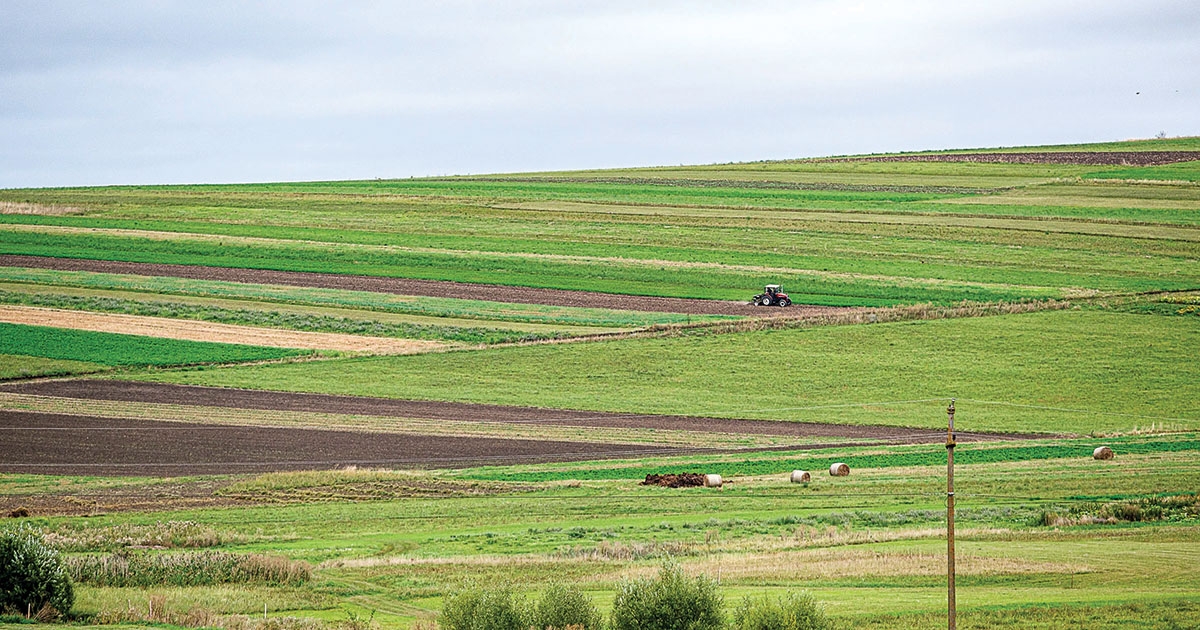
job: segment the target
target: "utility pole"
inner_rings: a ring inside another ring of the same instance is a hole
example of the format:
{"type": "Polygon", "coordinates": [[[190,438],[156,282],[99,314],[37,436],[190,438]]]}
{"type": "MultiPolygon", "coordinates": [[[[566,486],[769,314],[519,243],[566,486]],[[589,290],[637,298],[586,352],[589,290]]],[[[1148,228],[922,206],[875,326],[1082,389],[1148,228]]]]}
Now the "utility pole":
{"type": "Polygon", "coordinates": [[[948,458],[947,477],[947,537],[948,563],[947,567],[948,587],[948,630],[956,630],[955,556],[954,541],[955,537],[954,528],[954,501],[955,497],[953,484],[955,439],[954,432],[954,399],[952,399],[947,409],[948,417],[948,429],[946,445],[948,458]]]}

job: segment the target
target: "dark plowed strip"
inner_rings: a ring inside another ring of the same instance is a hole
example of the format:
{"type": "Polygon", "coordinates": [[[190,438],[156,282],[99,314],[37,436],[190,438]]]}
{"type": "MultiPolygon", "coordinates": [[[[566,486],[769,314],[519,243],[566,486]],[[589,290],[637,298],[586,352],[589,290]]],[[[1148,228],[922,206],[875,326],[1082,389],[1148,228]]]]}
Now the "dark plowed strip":
{"type": "Polygon", "coordinates": [[[306,429],[247,427],[114,419],[82,416],[0,411],[0,472],[87,475],[142,475],[165,476],[326,469],[351,465],[402,468],[453,468],[473,465],[571,461],[687,452],[668,448],[641,448],[619,445],[511,439],[384,434],[306,429]]]}
{"type": "Polygon", "coordinates": [[[1123,152],[1035,152],[953,153],[924,154],[893,156],[875,156],[840,158],[833,158],[819,161],[905,162],[965,162],[988,163],[1029,164],[1110,165],[1141,166],[1154,166],[1182,162],[1200,160],[1200,151],[1125,151],[1123,152]]]}
{"type": "MultiPolygon", "coordinates": [[[[944,440],[944,433],[921,429],[794,422],[612,413],[430,401],[421,401],[232,389],[106,380],[66,380],[0,385],[0,391],[17,393],[84,399],[174,404],[283,411],[299,411],[392,417],[508,423],[541,423],[553,425],[617,428],[650,428],[664,430],[695,430],[713,432],[811,438],[868,439],[890,442],[936,442],[944,440]]],[[[984,439],[995,436],[972,434],[961,439],[984,439]]],[[[1033,436],[1005,435],[1008,439],[1033,436]]]]}
{"type": "MultiPolygon", "coordinates": [[[[440,297],[466,297],[486,301],[672,313],[753,316],[800,316],[839,313],[851,308],[797,305],[787,308],[754,307],[745,303],[714,300],[637,296],[576,291],[380,277],[166,264],[140,263],[14,255],[0,255],[0,266],[25,267],[58,270],[173,277],[257,284],[268,284],[375,292],[402,295],[440,297]]],[[[747,302],[752,297],[755,287],[747,287],[747,302]]]]}

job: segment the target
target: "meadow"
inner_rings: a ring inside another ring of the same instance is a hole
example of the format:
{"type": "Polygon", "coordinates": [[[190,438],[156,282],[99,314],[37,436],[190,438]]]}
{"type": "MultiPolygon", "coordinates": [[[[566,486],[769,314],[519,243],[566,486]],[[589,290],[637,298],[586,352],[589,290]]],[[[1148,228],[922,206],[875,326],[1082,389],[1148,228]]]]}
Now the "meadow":
{"type": "MultiPolygon", "coordinates": [[[[502,583],[527,600],[556,584],[574,584],[605,614],[623,581],[654,574],[665,562],[716,580],[729,612],[746,597],[808,591],[839,628],[931,628],[945,626],[946,405],[955,398],[959,627],[1200,627],[1200,408],[1195,350],[1200,341],[1200,160],[1141,166],[1140,151],[1200,151],[1200,138],[1180,138],[1072,146],[1003,148],[1042,163],[833,159],[392,180],[0,190],[0,306],[413,340],[439,344],[429,353],[389,356],[193,342],[0,323],[0,412],[14,431],[25,418],[86,419],[102,426],[157,422],[144,440],[170,440],[174,428],[348,431],[382,437],[521,440],[562,443],[559,460],[469,464],[424,459],[422,466],[343,465],[260,473],[150,475],[31,474],[19,452],[0,452],[0,526],[35,526],[66,559],[78,587],[72,627],[215,627],[250,630],[429,629],[450,593],[502,583]],[[635,308],[564,299],[474,300],[457,284],[416,296],[362,285],[273,284],[268,273],[314,272],[337,278],[471,283],[514,290],[572,290],[634,300],[635,308]],[[165,384],[226,388],[203,400],[80,394],[58,376],[89,379],[80,386],[165,384]],[[781,283],[796,303],[833,307],[809,316],[743,307],[767,283],[781,283]],[[640,486],[646,475],[688,472],[722,474],[720,489],[640,486]],[[395,401],[463,404],[423,416],[378,411],[395,401]],[[750,420],[833,428],[842,434],[749,431],[750,420]],[[567,456],[589,445],[626,447],[605,460],[567,456]],[[235,403],[258,391],[296,394],[275,405],[235,403]],[[712,312],[671,310],[684,297],[722,305],[712,312]],[[604,425],[599,413],[651,414],[604,425]],[[207,267],[246,272],[237,278],[205,276],[207,267]],[[808,484],[788,483],[793,469],[813,472],[808,484]],[[847,478],[827,475],[836,461],[851,466],[847,478]],[[1112,447],[1114,460],[1092,459],[1097,446],[1112,447]],[[905,438],[887,438],[885,426],[908,429],[905,438]],[[680,415],[671,426],[647,420],[680,415]]],[[[0,611],[0,624],[24,622],[24,611],[0,611]]]]}

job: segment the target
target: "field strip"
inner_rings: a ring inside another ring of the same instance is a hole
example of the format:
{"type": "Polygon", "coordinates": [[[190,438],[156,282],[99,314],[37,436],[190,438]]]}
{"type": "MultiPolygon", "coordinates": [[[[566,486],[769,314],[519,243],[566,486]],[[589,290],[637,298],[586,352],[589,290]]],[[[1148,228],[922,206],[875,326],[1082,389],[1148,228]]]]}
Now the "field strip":
{"type": "Polygon", "coordinates": [[[84,228],[18,224],[0,225],[0,232],[6,231],[45,234],[93,234],[132,238],[144,238],[163,241],[236,243],[246,245],[291,245],[304,244],[371,252],[400,252],[443,255],[467,259],[485,257],[515,260],[538,260],[580,265],[656,269],[669,268],[718,270],[751,274],[790,274],[839,280],[873,280],[906,287],[925,286],[954,286],[990,289],[1005,288],[1037,291],[1046,289],[1039,286],[943,279],[827,271],[794,267],[781,267],[651,259],[487,251],[483,252],[435,248],[420,248],[336,243],[251,237],[234,237],[202,234],[120,229],[84,228]]]}
{"type": "MultiPolygon", "coordinates": [[[[69,379],[18,383],[0,385],[0,392],[90,401],[95,400],[261,410],[277,413],[294,411],[359,416],[417,418],[441,421],[472,421],[547,426],[652,429],[658,431],[678,431],[734,434],[738,436],[756,435],[779,436],[802,443],[817,438],[826,442],[858,441],[905,443],[935,443],[944,439],[944,433],[917,428],[724,418],[638,414],[422,400],[412,400],[179,385],[119,380],[69,379]]],[[[959,441],[1026,439],[1032,435],[968,433],[959,433],[959,441]]]]}
{"type": "Polygon", "coordinates": [[[1150,199],[1138,197],[1113,197],[1086,195],[1081,194],[1074,196],[1067,194],[1057,195],[1039,194],[1029,191],[1010,191],[1001,193],[976,197],[932,200],[928,203],[959,205],[986,205],[1001,206],[1010,205],[1033,206],[1051,206],[1077,208],[1098,208],[1111,209],[1134,208],[1149,210],[1175,210],[1185,212],[1200,210],[1200,199],[1150,199]]]}
{"type": "Polygon", "coordinates": [[[8,305],[0,305],[0,322],[174,339],[272,347],[359,352],[378,354],[411,354],[434,351],[452,346],[442,342],[361,336],[345,334],[308,332],[234,325],[209,322],[117,314],[108,314],[8,305]]]}
{"type": "MultiPolygon", "coordinates": [[[[0,411],[47,413],[129,420],[150,420],[174,423],[279,428],[292,428],[442,436],[481,437],[550,441],[718,449],[772,448],[798,444],[828,442],[828,437],[802,439],[797,437],[641,428],[607,428],[460,420],[406,418],[295,411],[281,411],[140,402],[93,400],[0,392],[0,411]]],[[[851,443],[859,440],[842,439],[851,443]]]]}
{"type": "MultiPolygon", "coordinates": [[[[448,300],[447,295],[469,294],[501,314],[516,305],[531,305],[557,307],[556,313],[566,313],[565,309],[584,308],[600,315],[616,315],[615,311],[680,315],[767,316],[787,314],[787,310],[804,314],[842,313],[855,309],[847,307],[795,305],[789,309],[764,309],[752,306],[745,302],[687,298],[659,297],[501,285],[488,285],[447,281],[307,272],[116,261],[0,254],[0,265],[15,267],[74,272],[135,275],[149,281],[164,277],[212,282],[237,283],[262,291],[279,291],[280,286],[350,292],[358,296],[368,293],[380,293],[399,298],[430,297],[448,300]]],[[[334,295],[327,296],[326,303],[345,303],[334,295]]],[[[519,308],[514,310],[517,316],[527,316],[519,308]]]]}
{"type": "MultiPolygon", "coordinates": [[[[1200,242],[1200,227],[1128,224],[1059,218],[1047,219],[1027,219],[1000,217],[959,216],[952,214],[918,214],[839,212],[796,210],[791,211],[643,205],[608,204],[596,202],[546,201],[492,204],[496,208],[507,209],[627,215],[729,218],[753,218],[823,222],[975,228],[1150,239],[1156,239],[1200,242]]],[[[986,203],[969,199],[938,200],[938,203],[986,203]]]]}
{"type": "Polygon", "coordinates": [[[368,432],[292,427],[221,425],[129,419],[122,420],[93,416],[0,411],[0,471],[43,474],[167,476],[328,469],[348,466],[442,468],[525,462],[554,462],[636,457],[706,451],[692,447],[683,450],[670,447],[505,438],[368,432]]]}
{"type": "MultiPolygon", "coordinates": [[[[900,173],[893,170],[870,169],[839,171],[822,168],[820,163],[791,163],[785,168],[761,169],[738,169],[707,167],[695,168],[660,167],[641,170],[620,169],[528,174],[520,179],[533,182],[570,180],[574,181],[591,180],[642,182],[651,183],[655,180],[685,182],[720,182],[733,186],[745,182],[751,185],[760,183],[807,184],[814,190],[818,186],[858,187],[869,191],[870,187],[907,188],[918,192],[922,189],[994,189],[1043,183],[1057,179],[1060,175],[1005,173],[948,174],[944,173],[900,173]]],[[[490,178],[468,177],[467,181],[504,181],[506,178],[490,178]]],[[[1078,168],[1073,171],[1086,172],[1086,168],[1078,168]]]]}
{"type": "Polygon", "coordinates": [[[566,325],[418,315],[385,311],[283,303],[279,302],[257,301],[251,298],[229,298],[166,294],[149,294],[145,292],[8,282],[0,281],[0,291],[30,295],[45,294],[79,297],[91,297],[130,301],[149,304],[202,306],[237,311],[250,311],[324,316],[351,320],[444,327],[498,329],[534,333],[584,335],[630,332],[635,328],[566,325]]]}
{"type": "MultiPolygon", "coordinates": [[[[472,295],[481,295],[480,299],[444,297],[464,284],[376,277],[178,265],[167,265],[27,256],[0,255],[0,279],[19,284],[121,291],[139,295],[199,297],[341,309],[359,309],[377,313],[469,322],[497,322],[605,329],[633,329],[652,325],[692,321],[688,314],[560,305],[563,300],[551,305],[537,303],[489,301],[483,291],[471,285],[472,295]],[[408,296],[400,292],[406,289],[422,292],[408,296]],[[437,291],[439,296],[423,295],[437,291]]],[[[629,300],[636,298],[574,291],[572,294],[629,300]]],[[[728,303],[705,300],[697,303],[708,305],[728,303]]],[[[500,287],[490,284],[483,289],[494,292],[500,287]]],[[[527,290],[504,287],[505,291],[527,290]]],[[[732,317],[710,317],[713,321],[732,317]]]]}

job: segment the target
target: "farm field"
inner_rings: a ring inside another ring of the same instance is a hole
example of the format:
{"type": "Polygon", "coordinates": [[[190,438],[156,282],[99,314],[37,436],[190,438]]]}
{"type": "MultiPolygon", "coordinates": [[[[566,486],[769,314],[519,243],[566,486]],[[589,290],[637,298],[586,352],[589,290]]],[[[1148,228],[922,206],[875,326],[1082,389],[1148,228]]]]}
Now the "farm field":
{"type": "Polygon", "coordinates": [[[427,629],[454,593],[502,583],[527,601],[565,582],[607,614],[622,583],[670,566],[715,580],[730,615],[744,598],[809,591],[837,628],[931,628],[945,626],[945,408],[955,398],[959,627],[1200,627],[1200,389],[1200,138],[1087,145],[968,150],[715,165],[365,181],[0,190],[0,517],[0,530],[33,526],[63,555],[77,584],[73,624],[309,630],[427,629]],[[722,488],[642,485],[648,475],[720,474],[722,488]],[[746,304],[766,284],[782,284],[796,305],[783,309],[746,304]],[[788,482],[794,469],[813,473],[808,484],[788,482]],[[1099,445],[1117,453],[1111,460],[1092,459],[1099,445]],[[851,467],[846,478],[828,474],[835,462],[851,467]]]}

